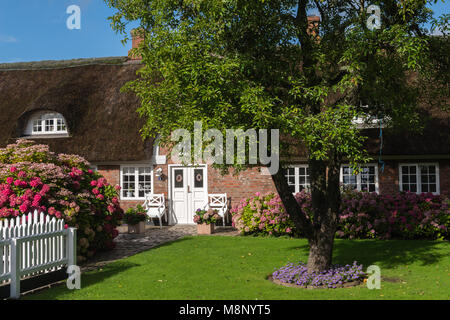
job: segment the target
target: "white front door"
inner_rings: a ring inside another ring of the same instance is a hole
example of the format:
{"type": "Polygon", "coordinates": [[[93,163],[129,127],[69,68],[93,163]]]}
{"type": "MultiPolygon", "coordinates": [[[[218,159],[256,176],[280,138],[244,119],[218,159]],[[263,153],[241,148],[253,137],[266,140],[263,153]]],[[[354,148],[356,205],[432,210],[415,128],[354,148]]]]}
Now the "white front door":
{"type": "Polygon", "coordinates": [[[171,166],[171,173],[170,190],[171,197],[170,201],[171,205],[171,211],[169,223],[174,224],[178,223],[183,224],[194,224],[193,219],[194,211],[204,206],[207,200],[207,173],[206,166],[171,166]]]}

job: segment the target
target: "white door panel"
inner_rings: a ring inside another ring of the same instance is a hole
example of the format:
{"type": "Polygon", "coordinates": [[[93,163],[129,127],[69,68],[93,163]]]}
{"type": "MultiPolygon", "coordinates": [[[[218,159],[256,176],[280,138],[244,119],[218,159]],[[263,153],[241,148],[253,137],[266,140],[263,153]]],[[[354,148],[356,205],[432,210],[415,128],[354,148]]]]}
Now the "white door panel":
{"type": "Polygon", "coordinates": [[[171,213],[172,223],[189,224],[193,224],[193,215],[195,210],[203,207],[207,199],[207,179],[206,175],[207,171],[205,166],[199,167],[177,167],[171,167],[171,179],[170,183],[171,187],[171,213]]]}

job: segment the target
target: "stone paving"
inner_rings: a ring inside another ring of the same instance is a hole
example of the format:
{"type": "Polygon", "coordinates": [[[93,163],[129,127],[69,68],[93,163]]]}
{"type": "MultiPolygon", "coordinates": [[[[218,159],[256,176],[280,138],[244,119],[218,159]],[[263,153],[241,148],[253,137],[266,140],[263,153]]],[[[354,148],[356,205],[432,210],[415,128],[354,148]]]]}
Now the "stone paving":
{"type": "MultiPolygon", "coordinates": [[[[120,233],[118,237],[115,240],[116,244],[116,248],[110,251],[102,252],[98,253],[92,258],[81,266],[82,271],[88,271],[100,268],[105,265],[112,262],[150,249],[157,246],[180,239],[186,236],[190,236],[197,235],[196,225],[185,225],[163,226],[162,229],[158,226],[148,226],[147,224],[145,234],[128,234],[126,225],[118,228],[120,233]]],[[[235,229],[231,227],[216,227],[213,235],[219,235],[236,236],[240,233],[235,229]]]]}

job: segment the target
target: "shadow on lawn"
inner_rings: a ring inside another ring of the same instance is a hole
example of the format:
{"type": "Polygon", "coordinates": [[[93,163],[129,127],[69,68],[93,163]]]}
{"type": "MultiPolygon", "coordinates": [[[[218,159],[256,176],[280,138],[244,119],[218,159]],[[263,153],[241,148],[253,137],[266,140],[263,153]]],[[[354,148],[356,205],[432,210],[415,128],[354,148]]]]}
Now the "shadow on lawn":
{"type": "Polygon", "coordinates": [[[116,275],[127,271],[132,268],[142,266],[139,264],[133,263],[126,261],[118,261],[113,263],[105,265],[99,269],[92,272],[82,273],[82,288],[85,288],[97,283],[101,282],[106,279],[116,275]]]}
{"type": "MultiPolygon", "coordinates": [[[[386,268],[391,268],[402,265],[417,263],[423,266],[439,263],[441,259],[445,257],[446,253],[442,249],[437,246],[446,242],[432,241],[406,240],[335,240],[333,255],[333,263],[338,264],[350,264],[356,261],[366,266],[373,264],[386,268]]],[[[291,247],[292,250],[300,250],[308,256],[309,247],[308,244],[303,246],[291,247]]]]}

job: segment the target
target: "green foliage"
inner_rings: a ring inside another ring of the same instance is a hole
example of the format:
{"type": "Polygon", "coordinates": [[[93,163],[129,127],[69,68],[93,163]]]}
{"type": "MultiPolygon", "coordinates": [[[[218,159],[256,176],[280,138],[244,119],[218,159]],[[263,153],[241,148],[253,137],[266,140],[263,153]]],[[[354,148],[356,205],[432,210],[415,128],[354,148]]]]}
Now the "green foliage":
{"type": "MultiPolygon", "coordinates": [[[[326,160],[334,156],[347,158],[355,163],[368,161],[368,157],[361,146],[365,138],[351,123],[353,115],[363,115],[387,118],[389,125],[399,124],[418,128],[419,119],[416,110],[421,78],[430,76],[429,34],[424,33],[424,24],[431,21],[431,13],[427,6],[431,1],[379,1],[382,13],[382,29],[371,31],[365,26],[368,16],[364,9],[370,4],[366,1],[336,1],[186,0],[182,1],[168,0],[106,0],[107,4],[119,11],[109,19],[115,31],[124,32],[127,21],[138,20],[146,40],[137,51],[143,56],[144,67],[139,71],[140,78],[127,84],[125,89],[133,91],[143,101],[138,113],[147,120],[141,132],[144,137],[160,135],[162,144],[170,145],[170,134],[181,127],[193,131],[193,120],[202,121],[204,130],[216,128],[222,131],[228,128],[276,128],[305,142],[311,159],[326,160]],[[307,10],[318,10],[322,16],[317,35],[308,30],[307,10]],[[416,81],[406,81],[411,71],[419,73],[416,81]]],[[[445,18],[434,22],[441,27],[447,23],[445,18]]]]}

